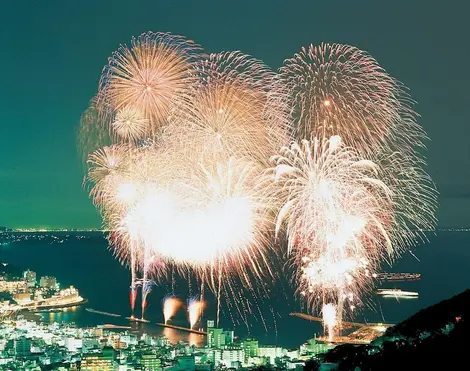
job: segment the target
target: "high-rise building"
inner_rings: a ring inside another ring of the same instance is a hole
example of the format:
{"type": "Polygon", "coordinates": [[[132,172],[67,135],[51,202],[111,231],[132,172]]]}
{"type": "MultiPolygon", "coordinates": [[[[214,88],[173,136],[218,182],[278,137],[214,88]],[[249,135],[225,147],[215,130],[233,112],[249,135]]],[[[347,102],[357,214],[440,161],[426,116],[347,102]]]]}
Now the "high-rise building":
{"type": "Polygon", "coordinates": [[[23,273],[23,276],[29,288],[34,288],[36,285],[36,272],[29,270],[28,270],[23,273]]]}
{"type": "Polygon", "coordinates": [[[224,345],[225,345],[225,336],[223,330],[224,329],[215,328],[210,326],[207,330],[207,346],[210,348],[219,348],[224,345]]]}
{"type": "Polygon", "coordinates": [[[44,276],[40,278],[40,287],[43,288],[52,289],[56,289],[57,285],[57,282],[55,277],[51,276],[44,276]]]}
{"type": "Polygon", "coordinates": [[[225,339],[225,345],[229,345],[233,344],[234,340],[234,331],[232,330],[227,330],[223,332],[225,339]]]}
{"type": "Polygon", "coordinates": [[[207,323],[207,329],[215,327],[215,321],[213,320],[208,320],[207,323]]]}
{"type": "Polygon", "coordinates": [[[244,350],[245,362],[251,357],[257,357],[258,355],[258,351],[259,347],[258,340],[252,339],[247,339],[242,342],[242,346],[244,350]]]}

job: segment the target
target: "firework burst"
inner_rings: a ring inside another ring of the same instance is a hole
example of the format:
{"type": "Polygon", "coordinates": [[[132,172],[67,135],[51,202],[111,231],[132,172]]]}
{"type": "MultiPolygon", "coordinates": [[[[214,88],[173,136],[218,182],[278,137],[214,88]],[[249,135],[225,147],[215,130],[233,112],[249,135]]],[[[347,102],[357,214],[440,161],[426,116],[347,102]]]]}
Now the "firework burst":
{"type": "Polygon", "coordinates": [[[261,62],[251,57],[238,52],[211,54],[208,59],[196,65],[194,73],[198,80],[174,106],[169,120],[170,124],[167,128],[167,134],[177,138],[180,145],[190,151],[193,156],[195,147],[198,151],[198,156],[213,158],[216,162],[222,157],[248,157],[261,163],[267,163],[268,159],[287,141],[287,117],[285,100],[276,81],[274,73],[261,62]]]}
{"type": "Polygon", "coordinates": [[[133,107],[125,107],[117,111],[116,115],[115,120],[111,125],[113,130],[116,134],[127,142],[134,142],[142,138],[147,130],[149,125],[149,120],[137,109],[133,107]]]}
{"type": "Polygon", "coordinates": [[[394,229],[401,229],[401,234],[406,237],[408,243],[400,246],[411,246],[424,238],[424,232],[434,229],[436,223],[435,214],[437,202],[435,186],[426,171],[426,166],[422,153],[425,148],[426,134],[416,121],[418,115],[413,111],[413,102],[404,86],[388,74],[370,55],[359,49],[348,45],[334,44],[323,44],[304,48],[292,58],[287,60],[281,69],[279,78],[286,90],[292,112],[291,119],[295,134],[299,140],[317,137],[324,139],[339,135],[345,145],[353,148],[364,158],[372,160],[381,168],[381,179],[392,192],[395,209],[394,229]]]}
{"type": "Polygon", "coordinates": [[[339,137],[333,137],[328,140],[320,141],[315,138],[312,142],[304,141],[300,144],[296,143],[282,149],[281,154],[273,158],[276,166],[268,173],[279,187],[278,197],[282,199],[283,204],[277,217],[276,234],[285,223],[289,249],[294,258],[294,264],[300,268],[296,279],[298,291],[312,306],[319,301],[325,303],[336,302],[341,309],[344,300],[356,300],[357,293],[370,282],[370,272],[376,268],[379,261],[384,257],[393,256],[395,243],[401,242],[391,233],[390,224],[394,216],[394,212],[391,192],[379,178],[379,170],[375,164],[370,161],[361,159],[354,150],[343,146],[339,137]]]}
{"type": "MultiPolygon", "coordinates": [[[[401,84],[387,74],[376,60],[363,51],[349,45],[333,44],[323,44],[304,48],[292,58],[287,60],[280,71],[280,79],[287,88],[291,101],[290,105],[293,109],[293,123],[298,138],[327,138],[339,134],[346,145],[354,147],[362,153],[369,153],[382,149],[387,140],[403,117],[404,112],[407,117],[414,115],[409,106],[411,101],[401,84]]],[[[401,126],[412,134],[418,126],[410,121],[408,127],[401,126]]]]}
{"type": "MultiPolygon", "coordinates": [[[[107,123],[117,122],[120,115],[127,110],[137,110],[139,114],[138,134],[154,135],[160,131],[162,126],[166,124],[169,107],[174,100],[178,92],[186,89],[191,85],[193,80],[190,71],[200,49],[199,46],[181,36],[175,36],[168,33],[157,33],[149,32],[131,40],[131,47],[122,46],[113,54],[103,72],[99,87],[98,102],[107,123]]],[[[123,130],[127,136],[129,132],[129,125],[119,125],[123,130]]],[[[132,127],[133,138],[135,139],[136,130],[132,127]]]]}
{"type": "Polygon", "coordinates": [[[224,289],[234,296],[235,286],[240,284],[254,295],[257,284],[272,273],[267,255],[272,230],[277,234],[285,227],[289,251],[298,270],[295,280],[299,292],[312,306],[322,301],[325,324],[331,334],[340,324],[346,301],[355,302],[381,260],[393,258],[423,237],[422,230],[433,229],[436,193],[421,156],[425,134],[417,124],[412,102],[403,85],[391,77],[367,53],[347,45],[327,44],[302,50],[286,62],[277,76],[260,61],[237,51],[200,56],[198,46],[185,38],[164,33],[146,33],[132,40],[131,47],[122,46],[113,54],[103,72],[97,96],[82,117],[79,138],[83,153],[88,156],[87,180],[91,187],[90,195],[103,216],[105,227],[112,231],[109,238],[117,257],[131,267],[131,305],[134,306],[137,286],[142,285],[142,316],[152,283],[166,278],[170,267],[182,274],[193,273],[219,297],[224,289]],[[276,164],[266,172],[271,157],[276,164]],[[294,138],[298,140],[289,147],[283,147],[294,138]],[[139,268],[144,277],[137,278],[139,268]]]}

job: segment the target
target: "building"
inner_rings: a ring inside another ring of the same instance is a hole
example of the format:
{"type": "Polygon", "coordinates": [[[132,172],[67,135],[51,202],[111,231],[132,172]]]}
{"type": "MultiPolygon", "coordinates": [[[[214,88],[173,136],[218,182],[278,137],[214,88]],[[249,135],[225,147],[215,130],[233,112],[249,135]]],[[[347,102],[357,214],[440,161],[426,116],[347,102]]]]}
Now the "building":
{"type": "Polygon", "coordinates": [[[227,330],[223,332],[224,335],[225,345],[229,345],[233,344],[234,340],[234,331],[232,330],[227,330]]]}
{"type": "Polygon", "coordinates": [[[64,343],[65,349],[66,347],[69,352],[78,352],[79,349],[82,349],[83,345],[83,343],[82,339],[80,339],[72,337],[66,337],[64,343]]]}
{"type": "Polygon", "coordinates": [[[97,337],[86,337],[82,339],[82,351],[85,353],[89,352],[93,350],[99,349],[99,341],[97,337]]]}
{"type": "Polygon", "coordinates": [[[23,276],[27,284],[27,287],[30,288],[34,288],[36,285],[36,272],[28,270],[23,273],[23,276]]]}
{"type": "Polygon", "coordinates": [[[242,346],[244,350],[245,360],[246,364],[249,358],[253,358],[258,356],[258,352],[259,346],[258,340],[252,339],[247,339],[242,342],[242,346]]]}
{"type": "Polygon", "coordinates": [[[57,287],[57,282],[55,277],[51,276],[44,276],[40,278],[40,286],[41,288],[52,289],[56,289],[57,287]]]}
{"type": "Polygon", "coordinates": [[[285,352],[284,356],[286,356],[290,359],[294,359],[295,360],[299,359],[299,349],[289,349],[285,352]]]}
{"type": "Polygon", "coordinates": [[[16,294],[17,293],[26,291],[27,287],[26,281],[22,280],[18,281],[19,280],[11,281],[7,281],[0,279],[0,292],[8,292],[12,294],[16,294]]]}
{"type": "Polygon", "coordinates": [[[177,370],[180,371],[195,371],[195,359],[194,355],[190,355],[192,356],[181,356],[177,357],[177,370]]]}
{"type": "Polygon", "coordinates": [[[207,330],[207,346],[210,348],[219,348],[224,345],[225,345],[225,337],[223,329],[215,328],[210,326],[207,330]]]}
{"type": "Polygon", "coordinates": [[[276,358],[280,358],[284,355],[284,351],[283,348],[275,346],[264,346],[258,348],[258,356],[260,357],[264,357],[269,360],[270,365],[274,365],[275,363],[276,358]]]}
{"type": "Polygon", "coordinates": [[[162,363],[160,358],[158,358],[156,354],[150,353],[145,353],[140,355],[139,364],[146,370],[157,371],[162,370],[162,363]]]}
{"type": "Polygon", "coordinates": [[[104,347],[101,353],[91,354],[86,355],[82,358],[81,365],[81,370],[94,371],[112,371],[116,369],[116,364],[114,360],[115,356],[113,347],[104,347]]]}
{"type": "Polygon", "coordinates": [[[213,320],[208,320],[207,323],[207,329],[215,327],[215,321],[213,320]]]}
{"type": "Polygon", "coordinates": [[[312,338],[306,343],[301,345],[300,348],[300,354],[305,355],[309,355],[309,356],[326,353],[330,349],[334,348],[334,345],[326,343],[318,342],[317,343],[316,338],[312,338]]]}
{"type": "Polygon", "coordinates": [[[29,356],[31,353],[31,340],[27,338],[23,337],[21,337],[15,340],[14,341],[14,348],[15,356],[20,358],[29,356]]]}
{"type": "Polygon", "coordinates": [[[226,346],[222,351],[222,362],[225,366],[235,368],[239,368],[245,361],[245,353],[243,348],[239,346],[226,346]]]}

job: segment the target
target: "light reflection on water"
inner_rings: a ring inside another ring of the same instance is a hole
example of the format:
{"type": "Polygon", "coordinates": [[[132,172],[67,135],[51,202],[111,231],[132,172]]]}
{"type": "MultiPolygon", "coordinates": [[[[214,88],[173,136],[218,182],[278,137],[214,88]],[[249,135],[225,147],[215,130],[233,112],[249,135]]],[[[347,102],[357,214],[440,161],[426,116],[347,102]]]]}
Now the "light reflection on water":
{"type": "MultiPolygon", "coordinates": [[[[155,336],[163,335],[173,344],[183,341],[189,343],[190,346],[202,347],[205,343],[205,336],[198,334],[176,330],[171,328],[156,326],[150,323],[131,322],[121,318],[121,321],[115,319],[115,318],[98,315],[96,315],[97,319],[101,320],[101,324],[111,324],[125,327],[129,326],[131,332],[140,334],[145,333],[155,336]]],[[[76,307],[64,308],[63,311],[55,312],[47,312],[39,313],[42,322],[51,323],[70,323],[75,321],[80,318],[80,312],[84,311],[84,306],[76,307]]],[[[119,327],[114,330],[119,330],[119,327]]]]}
{"type": "Polygon", "coordinates": [[[204,345],[205,341],[205,336],[193,333],[186,333],[169,328],[165,327],[162,333],[170,342],[174,344],[180,341],[188,342],[190,346],[194,346],[198,347],[204,345]]]}

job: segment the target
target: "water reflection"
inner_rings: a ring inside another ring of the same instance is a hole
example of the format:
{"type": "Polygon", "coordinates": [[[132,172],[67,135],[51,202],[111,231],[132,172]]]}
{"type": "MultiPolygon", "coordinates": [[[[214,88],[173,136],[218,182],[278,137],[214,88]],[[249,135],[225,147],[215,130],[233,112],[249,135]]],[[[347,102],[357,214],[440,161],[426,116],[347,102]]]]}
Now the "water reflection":
{"type": "Polygon", "coordinates": [[[69,307],[67,308],[63,308],[62,310],[58,311],[51,312],[45,313],[40,313],[41,319],[46,322],[51,323],[58,322],[56,323],[69,322],[74,322],[75,312],[77,311],[77,307],[69,307]]]}
{"type": "Polygon", "coordinates": [[[188,342],[189,345],[198,347],[203,346],[205,341],[205,336],[193,333],[189,333],[180,331],[170,328],[164,327],[162,333],[171,343],[175,344],[181,341],[188,342]]]}
{"type": "MultiPolygon", "coordinates": [[[[42,322],[49,323],[75,323],[78,327],[93,326],[108,324],[127,327],[132,333],[139,334],[145,333],[154,336],[163,336],[169,340],[173,345],[181,341],[188,343],[191,346],[201,347],[205,345],[205,336],[203,335],[192,333],[155,325],[154,323],[145,323],[129,321],[123,318],[108,317],[94,314],[85,311],[83,306],[77,307],[66,308],[62,311],[54,312],[47,312],[39,313],[42,322]]],[[[117,331],[124,329],[124,327],[110,330],[117,331]]],[[[183,326],[186,324],[180,324],[183,326]]]]}

